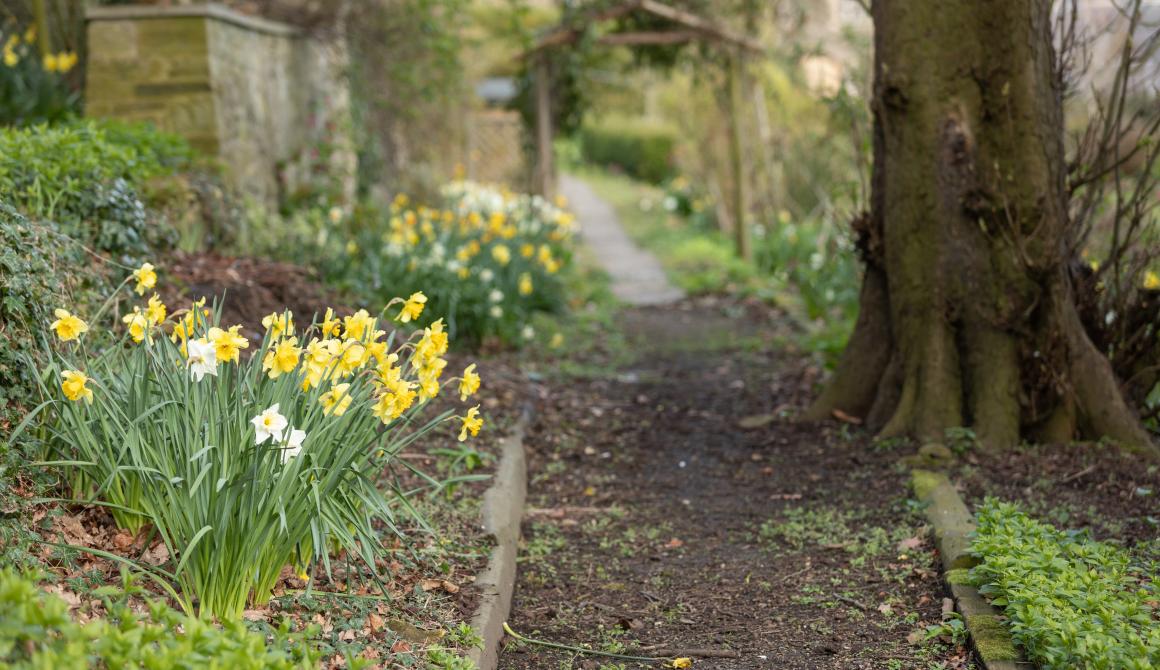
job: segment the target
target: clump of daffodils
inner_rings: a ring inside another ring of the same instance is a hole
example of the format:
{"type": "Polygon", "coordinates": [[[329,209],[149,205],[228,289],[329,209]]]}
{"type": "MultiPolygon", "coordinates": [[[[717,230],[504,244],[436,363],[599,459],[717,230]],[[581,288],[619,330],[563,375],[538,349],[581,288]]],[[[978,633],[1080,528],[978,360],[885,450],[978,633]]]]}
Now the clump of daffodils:
{"type": "Polygon", "coordinates": [[[570,262],[575,219],[566,210],[537,196],[522,195],[466,181],[457,181],[444,186],[442,208],[413,206],[407,197],[399,196],[386,211],[371,215],[333,245],[329,272],[354,288],[386,300],[383,289],[414,295],[401,304],[398,321],[430,325],[436,317],[444,319],[445,326],[456,338],[479,342],[493,337],[519,346],[534,313],[562,309],[565,298],[560,273],[570,262]],[[425,291],[430,303],[414,301],[417,291],[425,291]],[[419,316],[425,306],[429,317],[419,316]]]}
{"type": "Polygon", "coordinates": [[[251,341],[240,325],[220,324],[219,309],[203,300],[171,310],[153,291],[159,281],[155,267],[144,263],[123,284],[139,298],[121,315],[90,320],[61,306],[47,326],[60,344],[44,392],[59,408],[49,426],[61,463],[77,472],[78,497],[106,502],[120,525],[135,531],[147,523],[155,528],[177,561],[176,588],[188,605],[222,618],[236,618],[248,604],[265,602],[285,565],[328,564],[327,549],[338,545],[373,569],[384,546],[376,528],[395,528],[399,492],[376,485],[381,472],[405,444],[450,422],[449,439],[477,436],[483,423],[478,406],[425,417],[427,405],[451,384],[451,395],[464,404],[480,390],[481,380],[472,363],[457,378],[448,374],[449,335],[441,318],[417,329],[401,330],[394,325],[421,320],[432,301],[420,290],[392,300],[377,314],[364,309],[341,317],[330,308],[309,323],[286,310],[265,316],[261,341],[251,341]],[[84,346],[87,334],[108,327],[121,335],[117,345],[93,352],[84,346]]]}

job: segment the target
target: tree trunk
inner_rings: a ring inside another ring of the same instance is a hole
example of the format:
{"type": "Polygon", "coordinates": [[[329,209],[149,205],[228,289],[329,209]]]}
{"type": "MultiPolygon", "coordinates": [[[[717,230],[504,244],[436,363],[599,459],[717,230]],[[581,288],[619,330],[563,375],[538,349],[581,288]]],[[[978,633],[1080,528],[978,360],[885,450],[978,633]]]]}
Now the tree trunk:
{"type": "Polygon", "coordinates": [[[1053,71],[1050,0],[978,0],[950,2],[875,1],[874,169],[871,214],[855,226],[867,268],[862,293],[862,312],[833,382],[807,412],[807,418],[824,418],[836,410],[864,418],[884,436],[910,435],[922,440],[941,440],[947,427],[972,426],[983,445],[1009,447],[1027,435],[1052,440],[1106,436],[1132,447],[1156,452],[1156,447],[1124,400],[1107,361],[1089,341],[1076,314],[1066,252],[1068,230],[1060,82],[1053,71]]]}

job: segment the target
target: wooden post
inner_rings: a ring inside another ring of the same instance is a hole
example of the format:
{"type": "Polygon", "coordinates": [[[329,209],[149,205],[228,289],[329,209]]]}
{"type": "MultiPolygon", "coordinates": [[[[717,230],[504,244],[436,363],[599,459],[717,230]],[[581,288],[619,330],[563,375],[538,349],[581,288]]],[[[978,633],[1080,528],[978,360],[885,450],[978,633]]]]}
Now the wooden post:
{"type": "Polygon", "coordinates": [[[743,148],[743,132],[741,120],[741,112],[743,105],[744,51],[739,48],[731,52],[728,77],[729,91],[729,106],[731,131],[730,154],[734,184],[732,196],[735,246],[737,255],[744,260],[750,260],[751,256],[749,228],[747,218],[747,189],[743,148]]]}
{"type": "Polygon", "coordinates": [[[536,109],[536,134],[537,157],[535,190],[545,198],[554,198],[554,185],[553,138],[551,108],[551,83],[549,66],[546,53],[540,53],[537,58],[535,67],[536,109]]]}

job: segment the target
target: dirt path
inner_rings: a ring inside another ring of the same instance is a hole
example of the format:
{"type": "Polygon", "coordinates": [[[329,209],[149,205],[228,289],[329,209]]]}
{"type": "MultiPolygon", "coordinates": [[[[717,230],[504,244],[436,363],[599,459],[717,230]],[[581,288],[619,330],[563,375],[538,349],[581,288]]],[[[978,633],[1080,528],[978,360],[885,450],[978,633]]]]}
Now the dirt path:
{"type": "MultiPolygon", "coordinates": [[[[617,320],[628,341],[631,362],[614,367],[605,360],[578,360],[548,383],[528,440],[530,469],[529,506],[511,624],[518,632],[553,641],[645,655],[686,655],[685,650],[707,649],[737,656],[699,659],[697,668],[967,668],[966,654],[955,645],[917,639],[941,619],[943,600],[932,547],[923,537],[918,512],[907,503],[904,471],[894,464],[901,454],[848,435],[841,426],[798,425],[781,417],[808,397],[810,372],[800,355],[786,353],[780,316],[762,306],[717,300],[628,308],[617,320]]],[[[505,669],[660,667],[573,654],[509,641],[499,665],[505,669]]],[[[613,251],[598,248],[597,257],[614,257],[613,251]]],[[[579,207],[581,217],[598,209],[579,207]]]]}

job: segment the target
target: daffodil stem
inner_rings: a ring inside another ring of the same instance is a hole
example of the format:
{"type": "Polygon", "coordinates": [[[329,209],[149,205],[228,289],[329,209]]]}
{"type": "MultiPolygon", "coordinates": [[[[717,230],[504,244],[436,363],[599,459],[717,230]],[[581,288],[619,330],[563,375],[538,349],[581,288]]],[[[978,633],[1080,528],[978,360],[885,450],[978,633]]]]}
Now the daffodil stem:
{"type": "Polygon", "coordinates": [[[663,657],[652,657],[634,656],[596,650],[575,646],[535,639],[524,636],[515,632],[506,622],[502,625],[506,633],[519,641],[530,644],[579,653],[625,660],[652,662],[665,662],[671,660],[663,657]]]}

